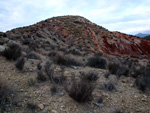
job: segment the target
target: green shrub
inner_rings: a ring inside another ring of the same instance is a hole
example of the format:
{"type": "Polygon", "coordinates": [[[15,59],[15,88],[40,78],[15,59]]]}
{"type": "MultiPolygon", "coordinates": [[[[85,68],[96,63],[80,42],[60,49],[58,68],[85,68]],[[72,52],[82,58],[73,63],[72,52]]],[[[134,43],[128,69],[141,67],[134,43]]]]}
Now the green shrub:
{"type": "Polygon", "coordinates": [[[27,81],[29,86],[33,86],[35,83],[34,79],[32,78],[28,78],[27,81]]]}

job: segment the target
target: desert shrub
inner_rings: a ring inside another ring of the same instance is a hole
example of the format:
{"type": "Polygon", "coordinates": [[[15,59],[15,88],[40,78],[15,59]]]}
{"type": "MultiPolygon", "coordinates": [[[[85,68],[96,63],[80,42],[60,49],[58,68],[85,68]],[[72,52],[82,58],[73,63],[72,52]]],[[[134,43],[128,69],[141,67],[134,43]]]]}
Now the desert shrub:
{"type": "Polygon", "coordinates": [[[141,73],[141,71],[137,69],[132,69],[134,70],[130,70],[130,76],[134,78],[137,78],[141,73]]]}
{"type": "Polygon", "coordinates": [[[5,49],[2,53],[3,56],[8,60],[17,60],[21,55],[21,47],[19,45],[15,44],[11,44],[7,46],[9,47],[5,49]]]}
{"type": "Polygon", "coordinates": [[[12,89],[10,89],[9,85],[6,80],[4,80],[1,76],[0,78],[0,112],[3,113],[5,112],[3,111],[6,111],[7,104],[10,103],[10,98],[12,93],[12,89]]]}
{"type": "Polygon", "coordinates": [[[52,85],[50,89],[52,95],[56,93],[57,93],[58,88],[57,87],[56,85],[52,85]]]}
{"type": "Polygon", "coordinates": [[[118,68],[117,74],[119,78],[121,75],[128,76],[129,74],[129,68],[125,65],[120,65],[118,68]]]}
{"type": "Polygon", "coordinates": [[[89,83],[85,80],[80,78],[80,80],[78,81],[74,78],[76,77],[72,77],[71,81],[71,85],[67,85],[67,87],[65,88],[68,93],[69,96],[78,102],[81,103],[89,101],[92,99],[92,93],[95,87],[95,85],[91,83],[89,83]]]}
{"type": "Polygon", "coordinates": [[[26,39],[22,41],[22,44],[27,45],[29,45],[31,41],[30,39],[26,39]]]}
{"type": "Polygon", "coordinates": [[[99,104],[103,102],[103,96],[100,96],[97,101],[98,104],[99,102],[99,104]]]}
{"type": "Polygon", "coordinates": [[[113,74],[117,74],[118,70],[120,66],[120,64],[115,62],[111,62],[107,64],[109,65],[107,66],[110,73],[113,74]]]}
{"type": "Polygon", "coordinates": [[[44,65],[45,69],[45,72],[51,82],[51,83],[56,84],[63,84],[65,82],[66,78],[64,75],[64,68],[62,68],[61,73],[60,75],[55,75],[54,72],[54,67],[52,66],[52,62],[46,62],[45,67],[44,65]]]}
{"type": "Polygon", "coordinates": [[[41,60],[41,57],[37,54],[33,52],[30,53],[25,56],[27,59],[34,59],[41,60]]]}
{"type": "Polygon", "coordinates": [[[111,72],[106,72],[105,74],[104,72],[104,77],[107,78],[109,77],[110,73],[111,72]]]}
{"type": "Polygon", "coordinates": [[[46,81],[46,77],[44,73],[42,71],[38,71],[37,74],[37,80],[40,81],[46,81]]]}
{"type": "Polygon", "coordinates": [[[54,78],[54,82],[57,84],[64,84],[66,80],[66,76],[64,76],[64,69],[65,68],[61,67],[61,74],[56,76],[55,74],[54,78]]]}
{"type": "Polygon", "coordinates": [[[38,107],[38,105],[34,103],[27,103],[27,108],[33,111],[34,112],[35,112],[34,109],[35,111],[38,107]]]}
{"type": "Polygon", "coordinates": [[[42,69],[41,63],[38,63],[37,65],[37,69],[40,70],[42,69]]]}
{"type": "Polygon", "coordinates": [[[92,67],[105,69],[106,67],[106,60],[102,58],[97,56],[92,56],[94,57],[89,58],[87,64],[88,66],[92,67]]]}
{"type": "Polygon", "coordinates": [[[103,53],[99,51],[100,52],[95,53],[95,56],[103,56],[103,53]]]}
{"type": "Polygon", "coordinates": [[[25,58],[24,57],[20,57],[22,58],[19,58],[15,65],[17,69],[18,69],[22,71],[24,67],[25,62],[25,58]]]}
{"type": "Polygon", "coordinates": [[[148,87],[150,90],[150,69],[147,69],[147,67],[143,73],[141,73],[140,77],[137,77],[135,82],[137,87],[142,91],[144,92],[148,87]]]}
{"type": "Polygon", "coordinates": [[[67,56],[62,56],[64,55],[57,54],[53,59],[54,62],[59,65],[70,66],[74,65],[75,66],[81,66],[82,64],[75,59],[71,58],[67,56]]]}
{"type": "Polygon", "coordinates": [[[114,109],[116,110],[112,113],[124,113],[122,109],[114,109]]]}
{"type": "Polygon", "coordinates": [[[28,77],[27,82],[29,86],[33,86],[35,83],[34,79],[33,78],[29,78],[28,77]]]}
{"type": "Polygon", "coordinates": [[[81,55],[81,53],[76,49],[71,49],[65,53],[68,54],[70,53],[74,55],[81,55]]]}
{"type": "Polygon", "coordinates": [[[111,81],[107,82],[109,83],[105,83],[102,85],[102,89],[109,91],[117,90],[116,89],[115,84],[111,81]]]}
{"type": "Polygon", "coordinates": [[[48,56],[51,57],[55,57],[58,53],[55,51],[53,51],[49,53],[48,56]]]}
{"type": "Polygon", "coordinates": [[[87,80],[89,82],[96,81],[99,77],[98,78],[98,73],[94,72],[89,72],[87,73],[83,73],[81,74],[81,78],[87,80]]]}
{"type": "Polygon", "coordinates": [[[38,43],[34,42],[30,43],[29,42],[29,46],[28,44],[30,50],[32,51],[36,51],[39,46],[38,43]]]}
{"type": "Polygon", "coordinates": [[[54,81],[54,68],[52,66],[52,62],[48,61],[47,61],[44,67],[46,75],[47,75],[49,79],[52,83],[56,83],[54,81]]]}
{"type": "Polygon", "coordinates": [[[139,56],[130,55],[132,56],[129,57],[134,58],[139,58],[139,56]]]}

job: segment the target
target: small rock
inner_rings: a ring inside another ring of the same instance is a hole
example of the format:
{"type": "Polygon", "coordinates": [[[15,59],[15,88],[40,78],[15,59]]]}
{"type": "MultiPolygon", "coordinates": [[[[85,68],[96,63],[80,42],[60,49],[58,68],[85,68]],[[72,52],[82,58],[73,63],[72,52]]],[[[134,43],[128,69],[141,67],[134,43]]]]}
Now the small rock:
{"type": "Polygon", "coordinates": [[[135,84],[130,84],[130,87],[133,87],[134,85],[135,84]]]}
{"type": "Polygon", "coordinates": [[[147,101],[147,99],[145,98],[140,99],[143,101],[147,101]]]}
{"type": "Polygon", "coordinates": [[[51,111],[53,109],[50,107],[49,106],[48,111],[51,111]]]}
{"type": "Polygon", "coordinates": [[[20,89],[21,92],[25,91],[23,90],[25,89],[20,89]]]}
{"type": "Polygon", "coordinates": [[[5,47],[0,45],[0,52],[1,52],[5,50],[5,47]]]}
{"type": "Polygon", "coordinates": [[[122,83],[126,83],[127,82],[124,78],[122,81],[122,83]]]}
{"type": "Polygon", "coordinates": [[[38,104],[38,106],[41,110],[44,109],[44,105],[42,104],[38,104]]]}
{"type": "Polygon", "coordinates": [[[139,96],[136,95],[133,97],[137,98],[139,96]]]}
{"type": "Polygon", "coordinates": [[[103,106],[103,104],[95,102],[94,101],[94,105],[95,105],[99,107],[103,106]]]}
{"type": "Polygon", "coordinates": [[[52,109],[51,112],[54,113],[59,113],[57,111],[52,109]]]}

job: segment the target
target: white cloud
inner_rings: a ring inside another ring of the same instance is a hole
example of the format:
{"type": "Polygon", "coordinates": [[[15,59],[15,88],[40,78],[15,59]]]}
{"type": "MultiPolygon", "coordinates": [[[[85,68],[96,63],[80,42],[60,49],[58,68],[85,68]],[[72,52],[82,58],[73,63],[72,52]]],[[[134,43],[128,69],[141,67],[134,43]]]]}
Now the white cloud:
{"type": "Polygon", "coordinates": [[[121,31],[127,33],[133,33],[148,30],[150,31],[148,26],[149,26],[150,20],[150,10],[149,8],[150,4],[150,0],[138,0],[134,1],[128,0],[97,0],[77,0],[75,1],[69,0],[27,0],[23,1],[19,0],[2,0],[0,3],[1,8],[0,9],[0,31],[4,31],[9,30],[16,27],[21,27],[27,25],[33,24],[37,22],[54,16],[69,15],[80,15],[85,17],[95,23],[101,25],[106,28],[113,31],[121,31]]]}

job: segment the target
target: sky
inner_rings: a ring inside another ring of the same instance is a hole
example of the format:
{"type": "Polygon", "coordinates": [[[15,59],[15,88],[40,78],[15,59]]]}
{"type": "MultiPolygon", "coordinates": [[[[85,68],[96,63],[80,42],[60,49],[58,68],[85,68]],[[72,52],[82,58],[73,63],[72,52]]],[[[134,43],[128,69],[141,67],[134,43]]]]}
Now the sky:
{"type": "Polygon", "coordinates": [[[86,18],[92,22],[104,27],[109,30],[112,31],[117,31],[129,34],[145,33],[149,33],[150,35],[150,0],[73,0],[22,0],[0,0],[0,31],[4,32],[10,30],[14,28],[26,26],[34,24],[45,19],[57,16],[70,15],[77,15],[82,16],[86,18]]]}

